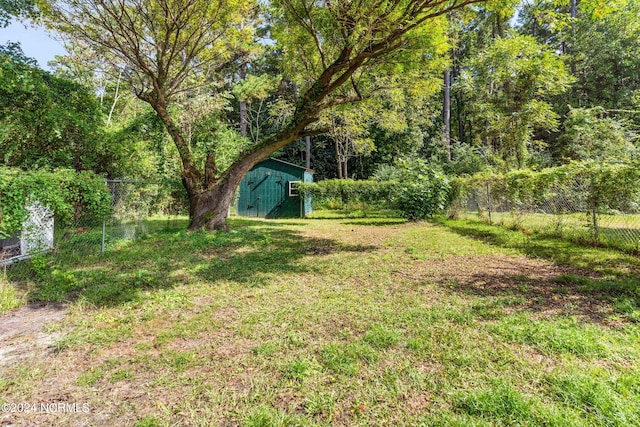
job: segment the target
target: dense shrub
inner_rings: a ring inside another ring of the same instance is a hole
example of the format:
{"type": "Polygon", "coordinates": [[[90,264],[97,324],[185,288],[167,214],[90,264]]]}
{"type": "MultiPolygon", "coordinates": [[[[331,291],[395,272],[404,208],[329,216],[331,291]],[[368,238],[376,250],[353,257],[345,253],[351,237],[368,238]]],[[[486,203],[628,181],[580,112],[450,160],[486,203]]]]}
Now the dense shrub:
{"type": "Polygon", "coordinates": [[[389,166],[375,175],[376,180],[357,181],[351,180],[326,180],[311,184],[301,184],[300,189],[304,197],[313,197],[315,203],[337,200],[344,207],[354,203],[373,204],[380,204],[400,210],[403,216],[412,220],[425,219],[441,212],[448,206],[450,199],[450,184],[445,175],[436,171],[422,160],[400,162],[395,166],[389,166]]]}
{"type": "Polygon", "coordinates": [[[392,198],[393,205],[407,218],[411,220],[419,220],[428,218],[440,213],[449,206],[451,187],[448,178],[443,174],[437,171],[421,160],[399,162],[397,166],[398,170],[397,178],[398,182],[392,198]]]}
{"type": "MultiPolygon", "coordinates": [[[[111,147],[105,144],[102,129],[104,121],[100,109],[100,102],[93,91],[77,83],[57,76],[40,69],[34,61],[24,56],[18,46],[11,44],[7,46],[0,46],[0,150],[3,165],[28,169],[36,168],[40,169],[64,167],[78,169],[104,170],[109,168],[112,158],[111,147]]],[[[1,5],[8,4],[2,0],[1,5]]]]}
{"type": "Polygon", "coordinates": [[[90,172],[76,172],[66,169],[58,170],[54,172],[42,171],[26,171],[0,167],[0,238],[9,236],[16,231],[20,230],[27,214],[25,207],[29,202],[37,201],[55,211],[56,221],[64,223],[80,220],[97,220],[109,212],[111,199],[103,178],[90,172]]]}

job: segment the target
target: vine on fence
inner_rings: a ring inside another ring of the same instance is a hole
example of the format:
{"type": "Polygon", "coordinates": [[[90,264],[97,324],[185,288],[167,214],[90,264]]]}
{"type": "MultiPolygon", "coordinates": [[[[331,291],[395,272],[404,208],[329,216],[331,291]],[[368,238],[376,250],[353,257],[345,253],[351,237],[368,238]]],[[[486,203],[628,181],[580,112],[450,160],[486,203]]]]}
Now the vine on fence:
{"type": "Polygon", "coordinates": [[[640,169],[638,165],[630,164],[617,164],[605,165],[588,162],[586,163],[574,163],[554,168],[545,169],[541,171],[521,170],[513,171],[503,175],[493,174],[480,174],[464,178],[459,178],[454,181],[455,193],[458,197],[468,195],[470,191],[483,186],[490,185],[492,194],[503,197],[514,205],[530,205],[538,203],[551,196],[560,189],[572,184],[577,178],[588,184],[588,191],[587,200],[589,207],[600,212],[613,209],[622,210],[637,210],[640,191],[640,169]]]}
{"type": "Polygon", "coordinates": [[[25,171],[17,169],[0,167],[0,238],[5,238],[20,230],[28,213],[26,209],[29,202],[37,201],[44,206],[51,208],[54,212],[58,221],[64,223],[81,219],[90,219],[99,220],[109,212],[111,199],[102,177],[90,172],[77,172],[67,169],[62,169],[51,172],[47,171],[25,171]]]}
{"type": "Polygon", "coordinates": [[[496,174],[480,174],[455,180],[453,193],[458,206],[474,192],[485,198],[490,222],[495,209],[494,203],[505,203],[509,211],[519,213],[540,205],[552,206],[555,213],[564,213],[567,207],[555,202],[564,194],[578,194],[578,206],[572,206],[573,212],[582,212],[586,214],[593,238],[596,242],[600,239],[599,217],[604,214],[623,212],[630,213],[640,213],[640,169],[637,164],[600,164],[593,162],[578,162],[539,171],[519,170],[500,175],[496,174]]]}

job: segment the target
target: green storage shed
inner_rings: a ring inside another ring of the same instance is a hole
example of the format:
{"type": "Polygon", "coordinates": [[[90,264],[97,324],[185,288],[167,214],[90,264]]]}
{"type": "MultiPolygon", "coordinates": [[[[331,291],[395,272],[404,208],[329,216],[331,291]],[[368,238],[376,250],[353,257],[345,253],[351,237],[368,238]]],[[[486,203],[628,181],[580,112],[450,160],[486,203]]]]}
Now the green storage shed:
{"type": "Polygon", "coordinates": [[[312,212],[311,200],[304,200],[299,194],[296,184],[300,182],[313,183],[313,171],[272,157],[257,164],[247,174],[240,183],[238,190],[237,214],[240,216],[274,218],[297,217],[304,217],[312,212]]]}

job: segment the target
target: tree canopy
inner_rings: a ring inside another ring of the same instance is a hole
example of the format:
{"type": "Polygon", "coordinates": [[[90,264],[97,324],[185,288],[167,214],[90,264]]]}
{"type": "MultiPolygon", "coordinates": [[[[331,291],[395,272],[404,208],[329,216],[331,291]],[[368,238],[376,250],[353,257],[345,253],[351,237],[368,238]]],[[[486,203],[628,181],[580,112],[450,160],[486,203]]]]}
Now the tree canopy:
{"type": "Polygon", "coordinates": [[[400,86],[402,78],[420,81],[421,73],[430,69],[435,57],[444,50],[445,14],[478,1],[472,0],[437,1],[433,0],[387,2],[376,0],[355,2],[344,0],[329,2],[310,0],[278,0],[265,5],[246,0],[231,0],[177,2],[169,0],[53,1],[46,13],[49,24],[58,31],[81,41],[96,52],[105,52],[104,60],[122,71],[137,97],[151,106],[161,119],[177,148],[182,164],[182,179],[190,199],[191,228],[223,228],[227,210],[235,187],[246,172],[260,160],[301,137],[327,131],[317,126],[325,112],[335,107],[363,100],[377,92],[400,86]],[[246,45],[256,42],[256,28],[263,15],[269,23],[268,38],[276,43],[284,79],[295,88],[292,107],[277,128],[246,148],[234,163],[223,172],[218,164],[215,141],[207,146],[202,164],[198,162],[184,126],[173,111],[205,87],[204,97],[220,93],[238,55],[247,55],[246,45]]]}
{"type": "Polygon", "coordinates": [[[0,28],[5,27],[10,23],[13,18],[26,18],[35,16],[36,9],[34,0],[0,0],[0,28]]]}
{"type": "Polygon", "coordinates": [[[36,17],[65,38],[69,54],[53,61],[54,73],[42,72],[13,45],[2,47],[0,143],[3,164],[25,168],[67,167],[92,170],[111,176],[130,176],[182,183],[188,197],[191,228],[223,228],[234,190],[242,176],[261,159],[273,155],[303,165],[306,161],[304,138],[311,137],[311,161],[318,178],[368,178],[386,165],[401,163],[403,158],[423,158],[434,168],[458,175],[488,169],[540,168],[582,159],[622,162],[637,157],[637,136],[640,125],[640,82],[637,71],[638,3],[628,0],[538,1],[522,4],[518,1],[432,0],[332,0],[275,0],[267,2],[252,0],[82,0],[38,2],[8,0],[0,4],[0,26],[10,18],[36,17]]]}

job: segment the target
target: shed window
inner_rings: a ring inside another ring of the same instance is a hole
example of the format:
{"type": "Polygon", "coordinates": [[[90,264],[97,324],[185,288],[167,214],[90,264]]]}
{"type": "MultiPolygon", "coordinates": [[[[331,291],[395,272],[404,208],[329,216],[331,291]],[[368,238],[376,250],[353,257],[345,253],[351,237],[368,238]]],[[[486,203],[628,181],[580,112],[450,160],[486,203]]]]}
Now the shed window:
{"type": "Polygon", "coordinates": [[[302,181],[289,181],[288,184],[288,194],[290,197],[294,197],[299,196],[299,191],[298,184],[302,181]]]}

